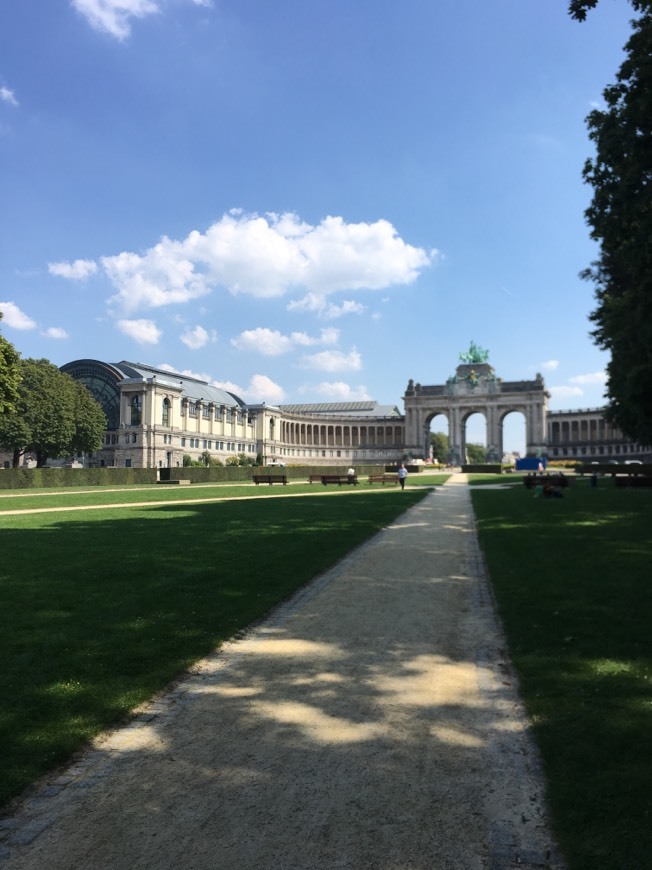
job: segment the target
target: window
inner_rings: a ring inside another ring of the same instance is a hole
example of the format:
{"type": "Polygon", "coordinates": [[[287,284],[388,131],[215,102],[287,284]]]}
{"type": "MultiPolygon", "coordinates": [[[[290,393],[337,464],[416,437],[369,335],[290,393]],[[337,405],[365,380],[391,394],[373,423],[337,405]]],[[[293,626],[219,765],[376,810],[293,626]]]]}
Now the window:
{"type": "Polygon", "coordinates": [[[134,426],[140,425],[142,420],[142,400],[140,395],[137,395],[132,398],[130,405],[131,411],[131,425],[134,426]]]}
{"type": "Polygon", "coordinates": [[[127,458],[125,461],[125,467],[129,468],[132,466],[132,462],[131,458],[127,458]]]}
{"type": "Polygon", "coordinates": [[[181,447],[185,447],[186,445],[186,439],[185,437],[181,437],[181,447]]]}
{"type": "Polygon", "coordinates": [[[195,403],[189,403],[189,415],[192,417],[196,417],[198,413],[199,406],[199,402],[195,403]]]}
{"type": "Polygon", "coordinates": [[[162,408],[162,426],[169,427],[170,425],[170,416],[171,404],[169,398],[164,398],[162,408]]]}
{"type": "Polygon", "coordinates": [[[206,419],[210,419],[211,413],[211,409],[210,405],[207,404],[203,406],[202,413],[202,417],[206,419]]]}
{"type": "Polygon", "coordinates": [[[137,441],[137,435],[136,433],[132,433],[132,443],[136,443],[137,441]]]}

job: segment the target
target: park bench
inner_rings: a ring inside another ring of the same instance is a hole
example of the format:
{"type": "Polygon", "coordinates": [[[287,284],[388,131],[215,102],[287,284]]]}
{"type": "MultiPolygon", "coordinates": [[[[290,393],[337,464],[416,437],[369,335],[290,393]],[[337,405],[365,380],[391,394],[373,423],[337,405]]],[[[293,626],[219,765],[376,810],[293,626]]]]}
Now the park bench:
{"type": "Polygon", "coordinates": [[[399,479],[397,474],[370,474],[368,477],[368,483],[371,484],[376,482],[380,482],[384,485],[386,482],[397,484],[399,479]]]}
{"type": "Polygon", "coordinates": [[[310,484],[315,483],[321,483],[323,474],[310,474],[308,478],[308,481],[310,484]]]}
{"type": "Polygon", "coordinates": [[[339,485],[352,483],[353,485],[358,483],[357,475],[353,475],[350,479],[348,475],[344,474],[345,475],[320,475],[321,483],[324,485],[337,483],[339,485]]]}
{"type": "Polygon", "coordinates": [[[283,474],[257,474],[252,477],[254,483],[258,485],[261,483],[266,483],[270,485],[277,483],[287,484],[287,475],[283,474]]]}

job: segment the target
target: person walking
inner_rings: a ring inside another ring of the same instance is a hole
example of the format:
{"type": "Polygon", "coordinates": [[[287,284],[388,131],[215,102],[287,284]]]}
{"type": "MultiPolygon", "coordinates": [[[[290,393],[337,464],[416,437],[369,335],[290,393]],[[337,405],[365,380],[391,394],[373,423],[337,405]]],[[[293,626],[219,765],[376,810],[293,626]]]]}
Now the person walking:
{"type": "Polygon", "coordinates": [[[401,489],[404,490],[405,484],[405,480],[407,476],[408,472],[406,467],[404,463],[398,468],[398,477],[401,489]]]}

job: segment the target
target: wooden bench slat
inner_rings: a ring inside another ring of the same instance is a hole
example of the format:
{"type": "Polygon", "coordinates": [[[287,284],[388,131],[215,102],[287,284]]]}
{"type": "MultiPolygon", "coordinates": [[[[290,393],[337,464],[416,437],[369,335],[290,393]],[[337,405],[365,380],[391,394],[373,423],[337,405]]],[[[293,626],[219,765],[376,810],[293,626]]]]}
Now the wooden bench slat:
{"type": "Polygon", "coordinates": [[[268,483],[270,486],[274,483],[281,483],[286,486],[288,477],[284,474],[262,474],[260,475],[253,475],[252,478],[253,482],[257,485],[261,483],[268,483]]]}

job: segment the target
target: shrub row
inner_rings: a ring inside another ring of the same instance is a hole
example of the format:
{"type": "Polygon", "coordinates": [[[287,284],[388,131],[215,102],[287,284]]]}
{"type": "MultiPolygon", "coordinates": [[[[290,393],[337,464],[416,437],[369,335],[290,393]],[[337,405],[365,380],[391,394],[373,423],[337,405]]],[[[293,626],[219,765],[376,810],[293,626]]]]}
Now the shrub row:
{"type": "MultiPolygon", "coordinates": [[[[0,469],[0,490],[40,488],[56,488],[94,486],[155,484],[160,475],[160,480],[189,480],[193,483],[221,483],[251,481],[253,474],[273,471],[286,474],[290,480],[306,479],[309,474],[346,474],[347,467],[319,466],[295,466],[282,468],[274,467],[209,466],[205,467],[185,467],[156,469],[107,467],[97,468],[34,468],[0,469]]],[[[382,473],[383,467],[379,465],[356,466],[356,472],[361,479],[365,475],[382,473]]]]}

